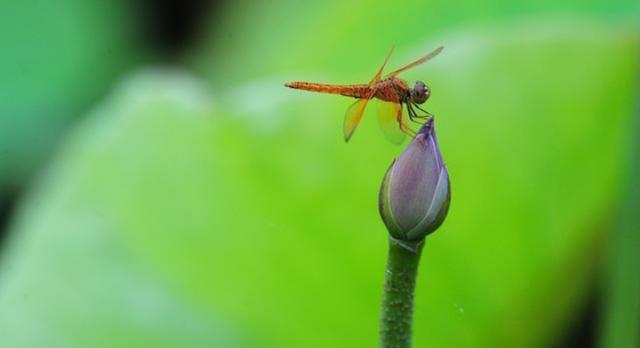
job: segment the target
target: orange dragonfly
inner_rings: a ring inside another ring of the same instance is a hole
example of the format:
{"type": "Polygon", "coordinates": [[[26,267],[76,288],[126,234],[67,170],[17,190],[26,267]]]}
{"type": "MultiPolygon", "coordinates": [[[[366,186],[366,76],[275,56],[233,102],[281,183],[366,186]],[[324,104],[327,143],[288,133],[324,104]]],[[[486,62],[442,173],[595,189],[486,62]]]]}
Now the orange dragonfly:
{"type": "Polygon", "coordinates": [[[347,109],[343,125],[344,139],[348,142],[361,120],[368,102],[374,98],[378,100],[378,118],[379,124],[384,134],[392,143],[401,144],[406,134],[414,137],[414,132],[403,119],[403,110],[402,103],[406,106],[409,119],[416,123],[434,116],[420,107],[430,96],[430,89],[421,81],[417,81],[412,89],[407,82],[397,77],[400,73],[417,66],[431,59],[440,53],[444,47],[439,47],[431,52],[405,66],[382,77],[383,71],[393,51],[393,47],[389,52],[383,64],[368,84],[361,84],[339,85],[298,81],[286,83],[286,87],[314,92],[334,94],[357,98],[358,100],[347,109]],[[424,114],[420,115],[415,110],[421,110],[424,114]]]}

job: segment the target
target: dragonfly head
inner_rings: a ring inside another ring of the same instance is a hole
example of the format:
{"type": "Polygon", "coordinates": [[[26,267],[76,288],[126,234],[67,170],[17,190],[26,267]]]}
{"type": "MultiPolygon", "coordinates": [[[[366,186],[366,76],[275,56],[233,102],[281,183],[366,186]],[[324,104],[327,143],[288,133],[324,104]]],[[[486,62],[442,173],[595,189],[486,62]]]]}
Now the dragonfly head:
{"type": "Polygon", "coordinates": [[[430,89],[421,81],[417,81],[413,88],[410,91],[410,98],[413,103],[418,104],[422,104],[429,98],[430,94],[430,89]]]}

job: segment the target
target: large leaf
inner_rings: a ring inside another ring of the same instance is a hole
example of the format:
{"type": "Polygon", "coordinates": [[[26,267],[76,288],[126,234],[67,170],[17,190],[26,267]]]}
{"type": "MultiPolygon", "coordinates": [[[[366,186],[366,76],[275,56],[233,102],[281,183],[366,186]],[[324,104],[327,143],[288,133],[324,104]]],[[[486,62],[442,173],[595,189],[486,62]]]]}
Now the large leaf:
{"type": "Polygon", "coordinates": [[[602,335],[600,339],[600,346],[606,348],[632,348],[640,345],[640,273],[637,266],[640,265],[640,255],[637,251],[640,247],[640,235],[637,230],[640,225],[640,217],[637,212],[640,205],[640,140],[638,136],[640,132],[640,113],[636,112],[635,119],[632,130],[634,136],[629,145],[630,149],[629,163],[631,167],[625,179],[624,191],[625,191],[618,215],[619,219],[615,226],[615,233],[610,246],[608,258],[608,273],[606,278],[608,282],[603,288],[605,295],[606,304],[603,317],[602,335]]]}
{"type": "Polygon", "coordinates": [[[91,103],[106,90],[124,68],[132,63],[142,50],[132,46],[139,38],[132,34],[135,26],[130,15],[126,13],[126,1],[79,0],[43,1],[32,0],[20,1],[6,0],[0,6],[0,74],[1,78],[0,91],[0,191],[9,186],[21,185],[47,156],[67,125],[86,110],[91,103]]]}
{"type": "MultiPolygon", "coordinates": [[[[224,12],[216,11],[203,37],[203,44],[195,50],[189,62],[219,89],[239,82],[244,83],[279,73],[290,79],[311,78],[326,82],[348,83],[369,81],[382,62],[390,47],[396,45],[398,52],[427,38],[432,40],[414,53],[421,55],[440,45],[449,46],[447,37],[453,27],[473,30],[479,25],[493,25],[500,22],[533,21],[541,17],[556,18],[570,26],[573,18],[595,18],[636,22],[640,12],[640,2],[633,0],[586,1],[580,0],[539,0],[535,1],[467,0],[450,1],[434,0],[410,0],[394,2],[375,0],[305,1],[288,0],[270,1],[238,0],[225,5],[224,12]]],[[[400,66],[405,62],[393,56],[389,68],[400,66]]],[[[537,26],[536,30],[548,30],[537,26]]]]}
{"type": "MultiPolygon", "coordinates": [[[[375,347],[387,234],[377,212],[377,190],[386,168],[400,149],[385,141],[370,113],[347,146],[341,141],[341,116],[349,102],[336,97],[302,95],[284,89],[276,76],[273,84],[252,82],[214,100],[198,82],[175,72],[155,71],[129,79],[78,128],[21,207],[0,278],[0,345],[15,347],[185,347],[375,347]]],[[[584,301],[586,285],[592,280],[613,203],[619,198],[618,181],[622,172],[637,69],[637,38],[626,30],[591,24],[565,26],[544,22],[537,25],[512,26],[449,36],[443,57],[406,77],[426,76],[434,94],[426,106],[436,115],[439,139],[453,183],[451,212],[443,227],[427,240],[418,283],[415,323],[416,347],[545,347],[552,343],[572,319],[573,310],[584,301]]],[[[429,43],[415,46],[420,53],[429,43]]]]}

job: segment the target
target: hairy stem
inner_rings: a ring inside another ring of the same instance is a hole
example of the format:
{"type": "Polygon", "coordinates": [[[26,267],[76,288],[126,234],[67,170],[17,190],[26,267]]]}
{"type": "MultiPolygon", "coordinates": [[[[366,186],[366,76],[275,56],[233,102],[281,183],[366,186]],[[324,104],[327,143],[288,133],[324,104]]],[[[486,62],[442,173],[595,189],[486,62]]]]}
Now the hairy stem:
{"type": "Polygon", "coordinates": [[[407,348],[411,346],[411,334],[414,292],[419,261],[424,241],[414,242],[398,241],[390,237],[389,242],[389,253],[385,275],[382,305],[380,336],[380,348],[407,348]]]}

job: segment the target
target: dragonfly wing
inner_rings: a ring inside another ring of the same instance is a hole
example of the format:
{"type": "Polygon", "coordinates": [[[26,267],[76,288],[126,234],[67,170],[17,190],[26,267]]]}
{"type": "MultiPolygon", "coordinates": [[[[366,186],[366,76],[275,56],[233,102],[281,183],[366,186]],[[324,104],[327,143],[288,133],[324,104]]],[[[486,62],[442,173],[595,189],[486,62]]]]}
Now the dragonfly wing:
{"type": "Polygon", "coordinates": [[[402,104],[390,102],[378,101],[377,104],[377,112],[379,125],[386,138],[391,142],[398,145],[402,143],[405,137],[405,135],[400,126],[404,124],[402,117],[402,104]]]}
{"type": "Polygon", "coordinates": [[[391,56],[393,52],[394,48],[392,46],[385,59],[385,60],[382,65],[379,69],[376,74],[370,82],[369,85],[371,86],[373,85],[381,79],[383,71],[391,56]]]}
{"type": "Polygon", "coordinates": [[[348,142],[361,120],[369,100],[370,99],[359,99],[348,108],[345,116],[343,128],[344,136],[345,141],[348,142]]]}
{"type": "Polygon", "coordinates": [[[388,74],[387,77],[394,77],[405,71],[421,64],[433,58],[439,54],[443,49],[442,45],[431,52],[420,58],[399,69],[396,70],[388,74]]]}

